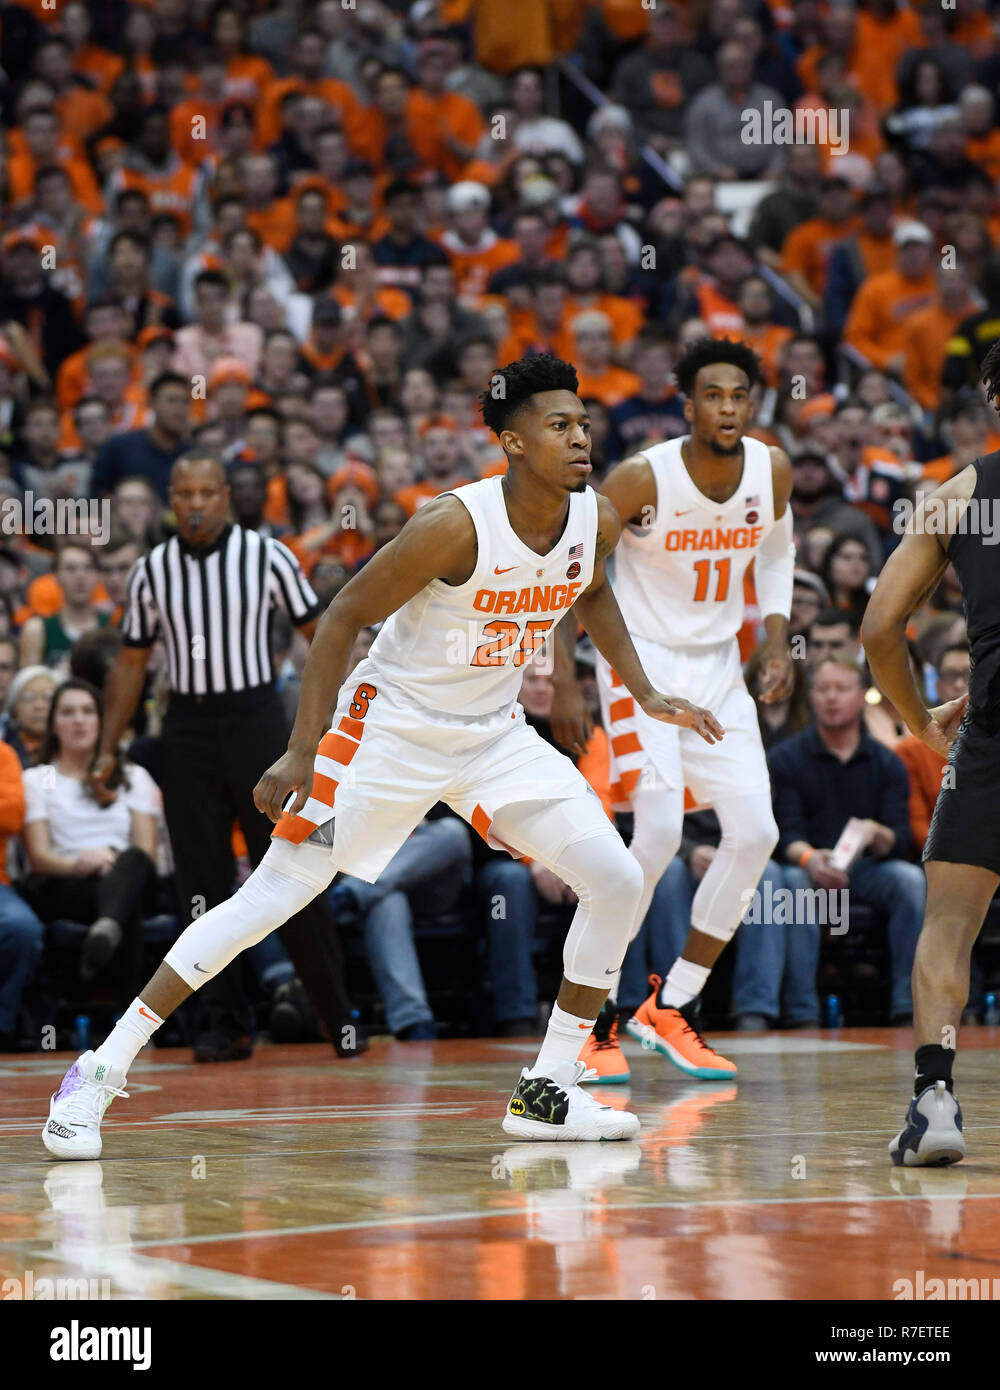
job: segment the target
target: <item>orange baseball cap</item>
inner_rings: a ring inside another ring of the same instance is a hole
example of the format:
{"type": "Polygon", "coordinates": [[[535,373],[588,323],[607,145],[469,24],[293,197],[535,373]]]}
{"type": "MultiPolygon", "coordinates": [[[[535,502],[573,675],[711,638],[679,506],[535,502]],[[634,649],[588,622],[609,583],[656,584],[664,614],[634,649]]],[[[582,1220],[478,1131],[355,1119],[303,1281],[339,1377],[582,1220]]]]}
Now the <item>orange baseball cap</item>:
{"type": "Polygon", "coordinates": [[[326,489],[328,497],[332,500],[340,489],[347,485],[355,485],[363,491],[372,505],[377,501],[380,490],[379,480],[375,471],[367,464],[353,460],[346,463],[327,480],[326,489]]]}
{"type": "Polygon", "coordinates": [[[39,252],[46,243],[45,235],[40,227],[32,222],[10,230],[3,236],[2,247],[4,253],[9,253],[21,245],[27,245],[32,249],[39,252]]]}
{"type": "Polygon", "coordinates": [[[430,416],[419,426],[418,433],[421,437],[430,431],[436,429],[446,429],[456,432],[460,429],[458,422],[448,414],[439,413],[430,416]]]}

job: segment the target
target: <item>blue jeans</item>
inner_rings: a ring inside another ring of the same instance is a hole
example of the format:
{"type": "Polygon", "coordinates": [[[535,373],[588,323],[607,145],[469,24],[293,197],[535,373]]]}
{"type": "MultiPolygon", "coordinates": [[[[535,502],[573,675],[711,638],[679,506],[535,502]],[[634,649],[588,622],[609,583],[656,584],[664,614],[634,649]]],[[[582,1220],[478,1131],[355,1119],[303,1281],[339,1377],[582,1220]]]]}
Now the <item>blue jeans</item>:
{"type": "Polygon", "coordinates": [[[420,904],[428,911],[445,911],[454,904],[471,869],[471,845],[467,825],[457,817],[450,816],[421,823],[403,844],[374,884],[349,875],[340,880],[352,893],[364,918],[363,933],[371,969],[384,1005],[389,1028],[395,1035],[416,1023],[433,1023],[433,1014],[428,1003],[413,937],[413,914],[408,894],[419,888],[420,904]]]}
{"type": "Polygon", "coordinates": [[[916,946],[921,930],[926,900],[926,881],[923,869],[918,865],[899,859],[880,860],[863,858],[855,864],[849,875],[849,890],[860,901],[887,913],[890,954],[891,986],[890,1011],[892,1015],[912,1013],[911,977],[916,946]]]}
{"type": "Polygon", "coordinates": [[[690,929],[691,906],[698,883],[680,856],[674,856],[658,882],[645,918],[625,957],[619,981],[618,1001],[623,1013],[632,1014],[651,993],[647,975],[655,973],[665,978],[674,962],[681,954],[690,929]]]}
{"type": "MultiPolygon", "coordinates": [[[[797,921],[792,911],[772,912],[770,921],[744,921],[737,932],[732,991],[732,1006],[734,1014],[761,1014],[774,1021],[784,1018],[790,1024],[820,1019],[820,1009],[816,981],[820,947],[820,926],[816,920],[797,921]]],[[[813,887],[804,871],[794,866],[781,866],[770,859],[758,886],[764,904],[768,902],[766,887],[770,882],[772,904],[779,890],[813,887]]]]}
{"type": "Polygon", "coordinates": [[[488,862],[478,871],[477,886],[486,914],[490,973],[493,989],[496,1017],[499,1022],[521,1019],[534,1019],[537,1011],[537,987],[532,952],[538,912],[538,896],[529,868],[523,863],[506,857],[488,862]]]}
{"type": "Polygon", "coordinates": [[[10,885],[0,883],[0,1032],[14,1033],[23,989],[36,967],[42,951],[44,936],[44,927],[34,912],[10,885]]]}

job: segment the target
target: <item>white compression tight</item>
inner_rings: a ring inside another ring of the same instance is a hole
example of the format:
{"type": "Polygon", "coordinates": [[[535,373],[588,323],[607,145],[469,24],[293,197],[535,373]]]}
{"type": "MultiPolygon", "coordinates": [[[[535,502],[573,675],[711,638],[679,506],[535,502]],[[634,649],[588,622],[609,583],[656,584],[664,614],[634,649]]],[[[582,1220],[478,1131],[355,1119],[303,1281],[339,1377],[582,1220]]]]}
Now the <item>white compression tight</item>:
{"type": "MultiPolygon", "coordinates": [[[[769,791],[725,798],[715,808],[722,832],[720,845],[696,891],[692,906],[691,927],[724,942],[734,936],[745,908],[744,892],[755,889],[778,837],[769,791]]],[[[634,830],[629,849],[643,869],[643,888],[631,928],[630,941],[637,935],[647,913],[658,882],[680,846],[683,821],[683,795],[639,785],[634,795],[634,830]]],[[[617,977],[611,989],[612,998],[617,997],[617,977]]]]}
{"type": "Polygon", "coordinates": [[[194,990],[225,968],[240,952],[257,943],[310,903],[331,882],[337,869],[328,848],[309,844],[294,846],[284,840],[274,839],[261,862],[234,896],[192,921],[164,957],[165,963],[194,990]]]}
{"type": "Polygon", "coordinates": [[[574,890],[579,901],[564,946],[564,975],[569,982],[592,988],[607,989],[622,963],[630,938],[630,929],[643,887],[642,871],[607,818],[596,796],[504,807],[495,815],[494,832],[499,838],[548,867],[574,890]]]}

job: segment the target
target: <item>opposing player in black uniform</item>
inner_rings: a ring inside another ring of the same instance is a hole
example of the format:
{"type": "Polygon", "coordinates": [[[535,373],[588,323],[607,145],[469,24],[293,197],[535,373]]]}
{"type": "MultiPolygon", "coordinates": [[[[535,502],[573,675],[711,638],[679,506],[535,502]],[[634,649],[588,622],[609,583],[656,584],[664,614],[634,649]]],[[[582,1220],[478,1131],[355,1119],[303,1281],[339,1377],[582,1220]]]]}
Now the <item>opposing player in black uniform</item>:
{"type": "MultiPolygon", "coordinates": [[[[923,853],[927,882],[927,905],[913,970],[916,1078],[913,1097],[902,1129],[888,1145],[894,1163],[901,1165],[942,1165],[958,1161],[966,1153],[961,1111],[953,1093],[952,1072],[960,1017],[969,992],[971,951],[1000,877],[1000,522],[1000,451],[975,460],[925,500],[916,510],[904,538],[886,564],[870,600],[861,634],[875,682],[899,711],[912,733],[949,758],[923,853]],[[972,660],[969,694],[928,711],[909,668],[904,633],[907,619],[932,593],[949,561],[960,578],[972,660]]],[[[983,360],[982,376],[991,403],[1000,389],[1000,343],[996,343],[983,360]]]]}

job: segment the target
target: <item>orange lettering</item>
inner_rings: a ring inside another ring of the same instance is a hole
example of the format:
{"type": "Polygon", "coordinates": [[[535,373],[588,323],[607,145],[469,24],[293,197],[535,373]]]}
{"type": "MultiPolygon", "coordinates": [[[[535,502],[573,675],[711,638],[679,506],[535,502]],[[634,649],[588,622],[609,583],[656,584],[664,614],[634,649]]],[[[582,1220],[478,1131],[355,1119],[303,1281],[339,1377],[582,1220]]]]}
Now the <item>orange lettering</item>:
{"type": "Polygon", "coordinates": [[[525,588],[519,591],[516,604],[510,611],[514,614],[531,611],[531,596],[532,592],[530,588],[525,588]]]}
{"type": "Polygon", "coordinates": [[[566,606],[566,597],[567,589],[565,585],[552,585],[550,602],[553,609],[559,609],[566,606]]]}
{"type": "Polygon", "coordinates": [[[473,603],[474,608],[478,611],[487,612],[492,612],[495,606],[497,595],[495,591],[491,591],[487,589],[482,589],[476,593],[473,603]]]}
{"type": "Polygon", "coordinates": [[[497,597],[497,601],[493,611],[497,613],[512,613],[514,603],[516,596],[515,591],[505,590],[498,593],[497,597]]]}
{"type": "Polygon", "coordinates": [[[532,591],[532,603],[530,611],[537,612],[544,611],[550,607],[550,594],[551,586],[547,585],[543,587],[539,586],[535,586],[532,591]]]}

